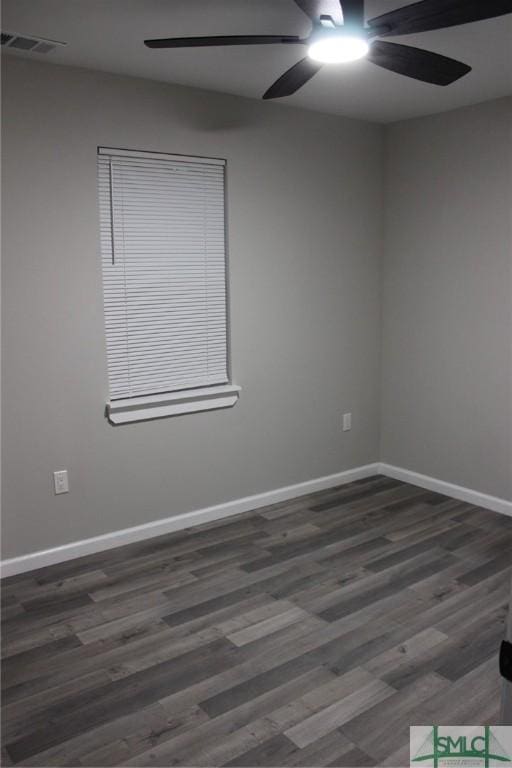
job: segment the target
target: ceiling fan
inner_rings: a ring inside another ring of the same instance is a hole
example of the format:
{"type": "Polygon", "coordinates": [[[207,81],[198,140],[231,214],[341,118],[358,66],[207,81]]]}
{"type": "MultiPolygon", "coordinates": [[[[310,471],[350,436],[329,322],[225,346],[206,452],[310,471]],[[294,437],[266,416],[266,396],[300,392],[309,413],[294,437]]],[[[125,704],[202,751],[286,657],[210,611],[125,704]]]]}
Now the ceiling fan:
{"type": "Polygon", "coordinates": [[[251,35],[169,38],[145,40],[145,46],[155,49],[214,46],[276,44],[304,45],[308,47],[308,55],[284,73],[263,95],[263,100],[292,95],[314,76],[326,64],[352,61],[363,57],[381,67],[417,80],[443,86],[449,85],[471,71],[471,67],[453,59],[418,48],[385,41],[376,38],[424,32],[491,18],[512,12],[512,0],[422,0],[365,21],[364,0],[293,0],[313,23],[311,34],[307,38],[291,35],[251,35]]]}

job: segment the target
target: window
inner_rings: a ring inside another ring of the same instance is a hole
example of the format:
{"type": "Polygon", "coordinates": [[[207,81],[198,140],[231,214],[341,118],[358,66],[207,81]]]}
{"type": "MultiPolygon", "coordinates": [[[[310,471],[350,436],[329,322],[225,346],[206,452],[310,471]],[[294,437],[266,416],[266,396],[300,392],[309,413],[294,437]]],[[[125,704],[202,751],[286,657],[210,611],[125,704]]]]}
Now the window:
{"type": "Polygon", "coordinates": [[[229,383],[227,318],[224,188],[225,161],[219,160],[100,148],[98,152],[98,172],[101,246],[110,402],[107,407],[109,419],[116,423],[229,406],[236,402],[239,389],[229,383]]]}

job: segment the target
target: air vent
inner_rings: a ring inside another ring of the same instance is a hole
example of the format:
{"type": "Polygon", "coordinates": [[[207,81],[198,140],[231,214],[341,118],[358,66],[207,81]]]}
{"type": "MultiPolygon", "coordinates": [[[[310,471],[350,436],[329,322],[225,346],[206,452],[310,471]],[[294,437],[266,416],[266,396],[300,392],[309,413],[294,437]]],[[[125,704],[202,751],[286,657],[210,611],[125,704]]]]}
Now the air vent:
{"type": "Polygon", "coordinates": [[[18,49],[23,50],[29,50],[33,48],[38,44],[36,40],[19,36],[13,38],[13,40],[9,43],[9,47],[18,49]]]}
{"type": "Polygon", "coordinates": [[[43,42],[39,42],[36,47],[32,49],[34,52],[41,53],[43,54],[48,53],[53,50],[57,47],[54,43],[43,42]]]}
{"type": "Polygon", "coordinates": [[[1,44],[3,47],[16,49],[22,51],[42,54],[46,54],[60,47],[67,45],[67,43],[63,42],[14,33],[1,32],[1,44]]]}

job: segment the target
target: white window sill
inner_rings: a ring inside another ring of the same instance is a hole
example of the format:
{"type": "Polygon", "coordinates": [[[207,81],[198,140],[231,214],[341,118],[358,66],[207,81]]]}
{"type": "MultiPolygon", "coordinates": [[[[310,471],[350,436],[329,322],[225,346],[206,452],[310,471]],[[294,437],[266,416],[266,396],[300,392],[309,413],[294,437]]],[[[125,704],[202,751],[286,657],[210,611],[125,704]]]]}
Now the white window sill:
{"type": "Polygon", "coordinates": [[[231,407],[237,402],[241,386],[227,384],[222,385],[149,396],[110,401],[107,405],[107,418],[113,424],[120,424],[209,410],[231,407]]]}

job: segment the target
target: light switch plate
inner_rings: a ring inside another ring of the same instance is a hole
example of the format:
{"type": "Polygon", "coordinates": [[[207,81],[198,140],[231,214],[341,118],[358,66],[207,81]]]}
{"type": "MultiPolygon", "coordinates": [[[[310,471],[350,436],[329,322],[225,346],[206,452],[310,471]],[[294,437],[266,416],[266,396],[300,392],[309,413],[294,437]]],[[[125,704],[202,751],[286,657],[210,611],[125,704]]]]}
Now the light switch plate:
{"type": "Polygon", "coordinates": [[[68,474],[67,470],[63,470],[59,471],[55,471],[53,474],[54,480],[54,490],[56,495],[69,492],[69,487],[68,474]]]}

